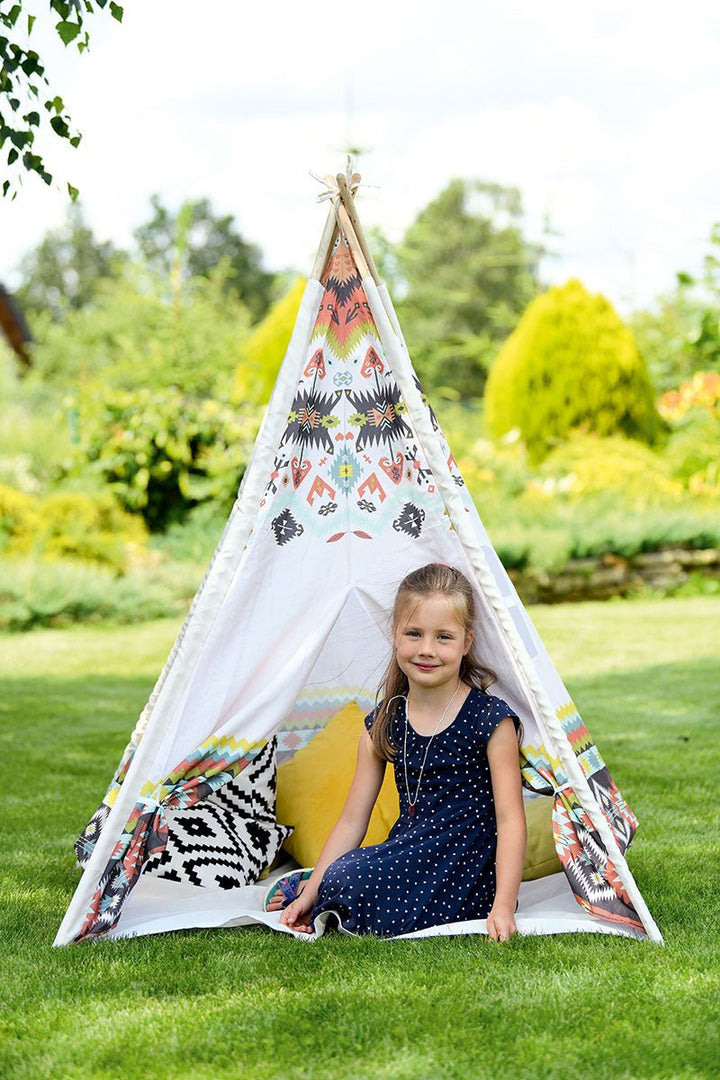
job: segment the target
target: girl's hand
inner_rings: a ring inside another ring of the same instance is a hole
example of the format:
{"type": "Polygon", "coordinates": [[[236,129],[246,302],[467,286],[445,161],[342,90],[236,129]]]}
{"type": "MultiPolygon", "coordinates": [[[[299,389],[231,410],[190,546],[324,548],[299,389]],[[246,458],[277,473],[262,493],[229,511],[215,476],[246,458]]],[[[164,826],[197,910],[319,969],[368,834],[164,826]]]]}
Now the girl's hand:
{"type": "Polygon", "coordinates": [[[493,908],[487,918],[487,928],[489,937],[496,941],[508,941],[517,931],[517,929],[513,912],[502,908],[498,909],[493,908]]]}
{"type": "Polygon", "coordinates": [[[306,883],[301,883],[298,898],[286,907],[281,914],[280,922],[292,930],[305,933],[312,933],[311,913],[315,903],[316,897],[315,891],[306,889],[306,883]]]}

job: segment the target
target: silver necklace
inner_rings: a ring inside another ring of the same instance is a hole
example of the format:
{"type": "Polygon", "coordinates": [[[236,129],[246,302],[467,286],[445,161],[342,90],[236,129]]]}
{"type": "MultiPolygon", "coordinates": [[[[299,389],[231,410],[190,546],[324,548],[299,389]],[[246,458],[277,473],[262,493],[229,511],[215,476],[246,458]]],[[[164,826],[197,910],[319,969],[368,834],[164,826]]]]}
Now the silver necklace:
{"type": "Polygon", "coordinates": [[[427,744],[420,769],[414,797],[411,799],[407,763],[407,739],[408,729],[410,725],[408,695],[403,695],[406,714],[405,721],[403,759],[405,784],[408,801],[408,817],[413,821],[416,816],[416,806],[423,774],[430,747],[435,736],[438,732],[447,714],[461,687],[460,678],[454,693],[445,708],[433,731],[427,744]]]}

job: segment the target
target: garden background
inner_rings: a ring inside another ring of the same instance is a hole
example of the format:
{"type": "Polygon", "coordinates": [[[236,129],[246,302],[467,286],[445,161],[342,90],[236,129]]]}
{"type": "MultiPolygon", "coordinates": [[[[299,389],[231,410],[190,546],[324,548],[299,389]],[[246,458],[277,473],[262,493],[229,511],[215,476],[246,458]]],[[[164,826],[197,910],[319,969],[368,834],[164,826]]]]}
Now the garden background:
{"type": "Polygon", "coordinates": [[[716,935],[720,822],[712,783],[718,769],[717,671],[718,667],[718,296],[713,238],[701,280],[680,280],[676,293],[624,323],[603,296],[590,295],[578,281],[545,290],[521,229],[494,221],[495,206],[518,193],[455,180],[428,206],[398,248],[374,237],[421,375],[495,544],[526,596],[630,595],[630,600],[534,606],[531,614],[641,826],[629,863],[666,942],[665,948],[590,935],[515,940],[503,951],[483,939],[441,939],[401,948],[378,941],[291,943],[264,930],[193,932],[55,951],[50,943],[77,881],[71,843],[95,807],[160,668],[232,503],[294,319],[303,281],[266,275],[258,253],[244,250],[230,220],[217,220],[208,203],[188,203],[175,215],[158,203],[132,254],[102,249],[75,208],[65,229],[26,258],[26,284],[17,296],[35,333],[25,366],[4,350],[0,617],[2,621],[2,936],[7,969],[1,993],[0,1068],[11,1078],[185,1075],[190,1061],[196,1077],[448,1078],[593,1076],[610,1059],[617,1077],[694,1080],[717,1075],[720,968],[716,935]],[[232,264],[243,252],[258,299],[245,302],[232,264]],[[28,762],[43,784],[28,797],[28,762]]]}
{"type": "MultiPolygon", "coordinates": [[[[151,199],[144,219],[124,248],[97,235],[77,198],[62,225],[27,247],[11,296],[0,294],[0,304],[14,326],[16,350],[0,340],[0,791],[0,900],[4,977],[0,982],[0,1073],[14,1079],[143,1076],[346,1078],[590,1077],[609,1067],[619,1079],[690,1080],[718,1075],[720,970],[717,925],[720,821],[713,782],[719,771],[717,673],[720,656],[720,222],[708,218],[704,259],[678,266],[674,288],[619,315],[607,298],[575,279],[549,287],[554,230],[530,230],[520,190],[472,172],[441,184],[397,241],[373,229],[370,244],[394,298],[414,363],[490,534],[621,789],[641,821],[630,866],[666,941],[665,947],[590,935],[514,940],[502,949],[481,938],[402,943],[325,939],[311,947],[264,931],[195,931],[57,950],[50,945],[78,878],[71,844],[100,799],[213,551],[236,492],[292,327],[303,285],[303,266],[272,273],[263,252],[211,198],[151,199]]],[[[7,110],[0,119],[0,146],[9,163],[45,176],[32,142],[36,112],[11,131],[7,110]]],[[[61,140],[76,138],[61,98],[49,96],[50,124],[61,140]]],[[[5,52],[1,93],[18,119],[6,81],[18,57],[5,52]]],[[[3,34],[25,14],[17,3],[0,13],[3,34]]],[[[52,0],[70,42],[72,6],[52,0]]]]}
{"type": "MultiPolygon", "coordinates": [[[[268,273],[259,250],[242,238],[231,216],[218,215],[207,198],[171,210],[155,197],[129,251],[97,239],[75,203],[64,228],[50,232],[24,259],[15,301],[33,336],[18,357],[4,344],[0,350],[0,629],[19,630],[96,619],[130,622],[176,613],[187,607],[229,512],[291,331],[305,280],[295,272],[268,273]]],[[[719,591],[720,576],[720,225],[710,225],[705,262],[692,273],[679,267],[676,290],[623,321],[605,297],[589,293],[578,279],[547,289],[539,271],[544,251],[523,234],[521,193],[497,184],[456,178],[425,207],[395,246],[376,230],[372,242],[393,294],[419,377],[445,431],[494,544],[526,600],[719,591]]]]}

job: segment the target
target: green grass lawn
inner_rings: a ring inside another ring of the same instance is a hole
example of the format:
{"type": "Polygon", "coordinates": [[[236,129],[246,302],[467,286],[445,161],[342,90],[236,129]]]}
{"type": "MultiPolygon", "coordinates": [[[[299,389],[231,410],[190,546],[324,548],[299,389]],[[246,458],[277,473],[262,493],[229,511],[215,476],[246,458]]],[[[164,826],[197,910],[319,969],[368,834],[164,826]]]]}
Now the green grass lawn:
{"type": "Polygon", "coordinates": [[[0,637],[1,903],[0,1074],[3,1078],[141,1078],[210,1080],[226,1077],[326,1080],[438,1078],[691,1078],[720,1076],[720,959],[719,728],[720,601],[711,597],[535,608],[532,615],[623,794],[641,821],[629,858],[630,865],[667,945],[588,935],[518,939],[501,946],[480,937],[394,942],[328,936],[313,944],[259,929],[187,932],[55,949],[50,945],[78,880],[71,844],[100,799],[174,636],[178,624],[166,621],[119,629],[81,628],[0,637]]]}

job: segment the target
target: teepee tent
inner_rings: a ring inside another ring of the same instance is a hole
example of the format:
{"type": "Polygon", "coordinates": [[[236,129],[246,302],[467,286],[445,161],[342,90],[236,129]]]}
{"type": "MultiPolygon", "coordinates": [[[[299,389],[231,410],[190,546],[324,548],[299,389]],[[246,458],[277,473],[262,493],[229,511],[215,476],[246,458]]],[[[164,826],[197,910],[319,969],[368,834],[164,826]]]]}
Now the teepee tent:
{"type": "MultiPolygon", "coordinates": [[[[511,705],[523,721],[522,776],[527,798],[552,797],[554,842],[563,871],[521,886],[517,923],[520,933],[599,932],[663,941],[625,861],[625,852],[637,827],[495,552],[415,374],[386,288],[380,283],[356,214],[352,189],[360,177],[340,174],[329,188],[330,213],[290,343],[232,513],[198,593],[101,805],[76,847],[85,869],[54,943],[159,932],[186,927],[228,926],[262,922],[279,930],[278,915],[261,910],[265,884],[204,881],[197,867],[212,860],[212,853],[194,861],[194,873],[164,876],[149,872],[168,846],[168,821],[179,811],[223,812],[226,825],[237,809],[228,794],[239,779],[251,779],[240,798],[257,808],[253,791],[271,747],[287,759],[316,736],[341,706],[354,700],[369,711],[388,655],[390,611],[397,586],[407,572],[433,560],[455,566],[469,578],[476,592],[478,653],[499,677],[491,690],[511,705]]],[[[261,834],[275,853],[288,832],[275,824],[269,794],[244,838],[248,850],[261,834]]],[[[416,934],[486,932],[484,920],[422,930],[416,934]]],[[[207,851],[208,818],[194,824],[199,849],[207,851]]],[[[192,854],[193,839],[185,835],[183,852],[192,854]]]]}

